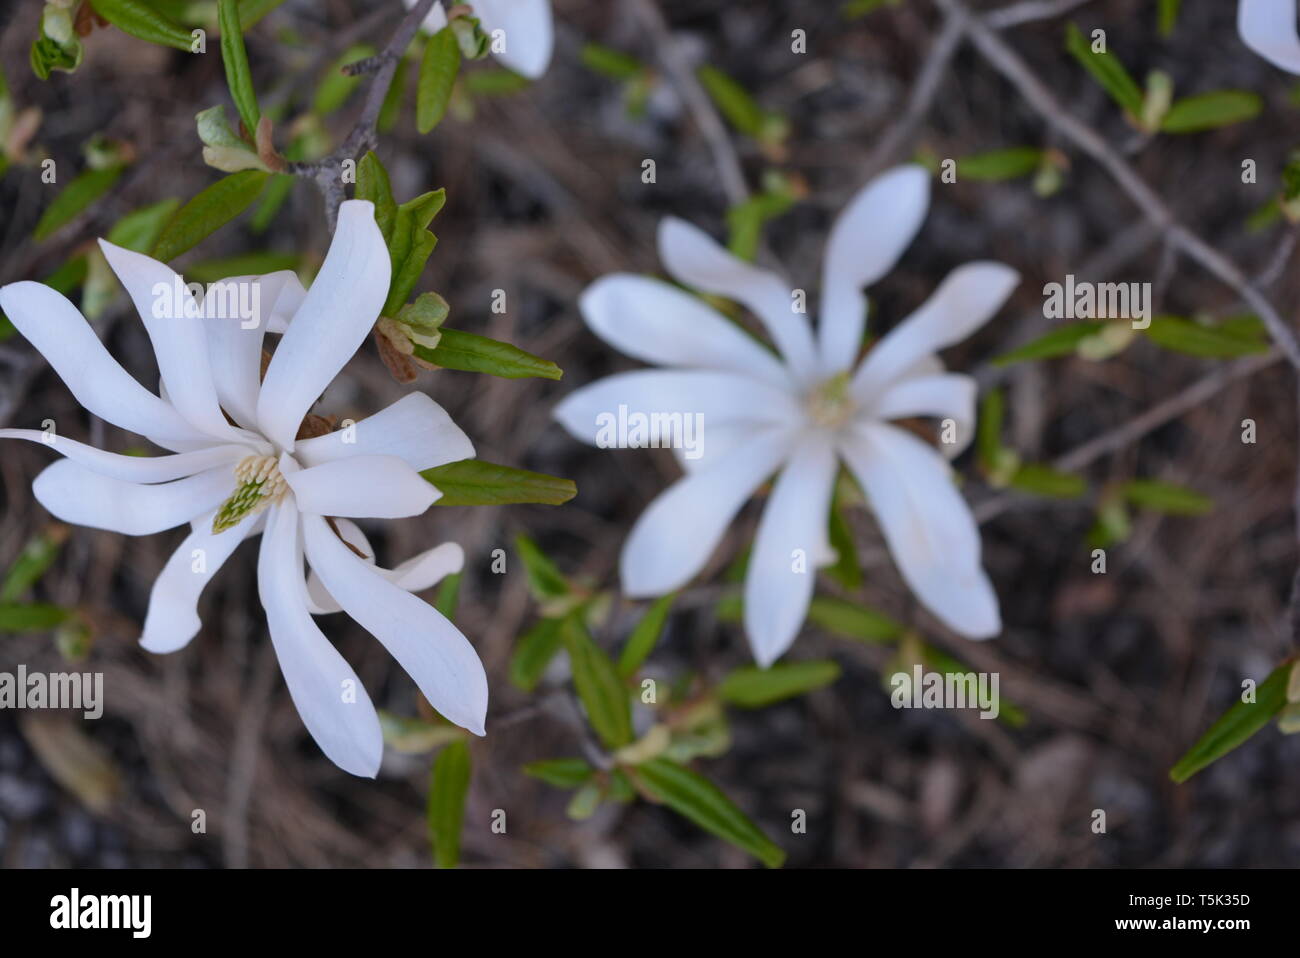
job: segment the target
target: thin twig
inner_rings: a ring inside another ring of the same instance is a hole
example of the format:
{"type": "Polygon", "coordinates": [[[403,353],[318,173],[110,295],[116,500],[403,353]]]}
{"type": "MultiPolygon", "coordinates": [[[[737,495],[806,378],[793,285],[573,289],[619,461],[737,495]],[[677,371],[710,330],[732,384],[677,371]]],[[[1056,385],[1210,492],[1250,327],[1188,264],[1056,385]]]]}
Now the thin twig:
{"type": "Polygon", "coordinates": [[[1063,15],[1091,1],[1092,0],[1026,0],[990,13],[984,17],[985,22],[994,29],[1004,29],[1035,21],[1055,18],[1063,15]]]}

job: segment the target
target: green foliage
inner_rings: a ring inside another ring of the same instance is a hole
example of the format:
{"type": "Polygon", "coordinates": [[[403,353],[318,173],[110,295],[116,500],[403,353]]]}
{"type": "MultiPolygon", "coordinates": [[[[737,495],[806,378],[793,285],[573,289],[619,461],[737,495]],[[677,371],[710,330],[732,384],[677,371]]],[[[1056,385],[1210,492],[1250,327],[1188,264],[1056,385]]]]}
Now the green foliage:
{"type": "Polygon", "coordinates": [[[107,193],[119,178],[124,168],[121,164],[98,169],[87,169],[74,178],[64,189],[57,194],[36,225],[33,236],[38,241],[42,241],[75,218],[107,193]]]}
{"type": "Polygon", "coordinates": [[[466,800],[471,774],[471,762],[468,743],[462,740],[447,745],[438,753],[431,772],[427,812],[427,818],[435,865],[440,868],[454,868],[458,864],[466,800]]]}
{"type": "Polygon", "coordinates": [[[1185,782],[1199,771],[1239,746],[1261,729],[1285,706],[1288,678],[1293,662],[1287,661],[1278,667],[1259,685],[1253,702],[1236,701],[1170,770],[1170,778],[1177,783],[1185,782]]]}
{"type": "Polygon", "coordinates": [[[166,262],[186,252],[247,209],[259,195],[266,184],[268,174],[261,171],[249,170],[231,174],[208,186],[177,211],[168,222],[155,244],[151,254],[156,259],[166,262]]]}
{"type": "Polygon", "coordinates": [[[1140,117],[1143,111],[1143,95],[1139,86],[1116,56],[1107,49],[1103,52],[1094,52],[1091,43],[1073,22],[1067,25],[1066,48],[1119,105],[1133,118],[1140,117]]]}
{"type": "Polygon", "coordinates": [[[633,629],[624,646],[618,661],[617,670],[621,678],[627,679],[635,675],[659,641],[676,596],[674,592],[656,600],[633,629]]]}
{"type": "Polygon", "coordinates": [[[375,55],[376,51],[373,46],[366,44],[357,44],[348,48],[329,68],[317,89],[313,102],[312,113],[318,116],[327,116],[342,107],[364,78],[344,73],[342,68],[375,55]]]}
{"type": "Polygon", "coordinates": [[[57,557],[66,538],[66,528],[52,525],[49,529],[35,536],[29,540],[0,583],[0,604],[10,604],[20,600],[48,569],[57,557]]]}
{"type": "Polygon", "coordinates": [[[261,115],[252,79],[240,23],[237,0],[218,0],[218,8],[222,57],[228,86],[245,129],[250,136],[255,135],[261,115]]]}
{"type": "Polygon", "coordinates": [[[0,603],[0,632],[19,632],[42,631],[54,628],[66,622],[72,615],[72,611],[49,603],[0,603]]]}
{"type": "Polygon", "coordinates": [[[512,683],[524,691],[531,692],[535,689],[553,658],[563,643],[561,631],[563,620],[558,618],[542,618],[518,640],[511,659],[509,675],[512,683]]]}
{"type": "Polygon", "coordinates": [[[191,51],[194,43],[192,34],[143,0],[89,0],[92,7],[102,18],[127,33],[152,43],[167,46],[187,52],[191,51]]]}
{"type": "Polygon", "coordinates": [[[483,373],[509,379],[528,378],[562,379],[563,372],[555,363],[538,357],[515,346],[486,337],[454,329],[443,329],[437,346],[432,349],[417,345],[413,351],[417,357],[433,365],[454,370],[483,373]]]}
{"type": "Polygon", "coordinates": [[[110,243],[138,252],[146,252],[153,246],[165,225],[170,219],[180,205],[179,200],[173,198],[164,200],[136,210],[123,216],[110,230],[106,238],[110,243]]]}
{"type": "Polygon", "coordinates": [[[736,131],[764,144],[780,144],[789,133],[789,122],[781,115],[764,110],[738,82],[717,68],[707,64],[698,68],[697,75],[701,83],[721,113],[736,131]]]}
{"type": "Polygon", "coordinates": [[[580,56],[582,64],[592,71],[616,80],[630,80],[645,72],[646,68],[640,61],[628,54],[597,43],[589,42],[583,45],[580,56]]]}
{"type": "Polygon", "coordinates": [[[815,625],[841,636],[871,643],[881,643],[896,640],[903,632],[903,627],[900,623],[877,611],[840,599],[824,596],[815,596],[810,603],[808,617],[815,625]]]}
{"type": "Polygon", "coordinates": [[[1020,491],[1044,497],[1063,499],[1076,499],[1084,495],[1087,490],[1087,481],[1082,477],[1072,473],[1063,472],[1043,464],[1028,463],[1020,466],[1012,476],[1009,483],[1011,487],[1020,491]]]}
{"type": "Polygon", "coordinates": [[[1033,175],[1046,158],[1043,150],[1031,147],[1013,147],[974,154],[958,160],[956,169],[959,180],[965,179],[992,182],[1009,180],[1033,175]]]}
{"type": "Polygon", "coordinates": [[[596,772],[587,762],[579,758],[561,758],[534,762],[525,765],[522,770],[525,774],[559,788],[578,788],[591,779],[596,772]]]}
{"type": "Polygon", "coordinates": [[[1212,326],[1175,316],[1162,315],[1153,317],[1149,326],[1144,332],[1149,340],[1162,348],[1194,356],[1209,358],[1232,358],[1266,352],[1270,346],[1261,323],[1237,321],[1212,326]]]}
{"type": "Polygon", "coordinates": [[[597,646],[579,617],[572,615],[563,620],[561,632],[572,670],[574,685],[592,727],[606,747],[613,749],[628,745],[633,739],[628,691],[609,656],[597,646]]]}
{"type": "Polygon", "coordinates": [[[830,684],[838,679],[842,671],[835,661],[825,660],[777,664],[765,669],[754,666],[736,669],[727,676],[718,688],[718,696],[728,704],[745,708],[758,708],[804,694],[830,684]]]}
{"type": "Polygon", "coordinates": [[[1075,353],[1080,343],[1097,333],[1105,323],[1098,321],[1082,321],[1059,326],[1048,333],[1022,346],[995,357],[992,361],[994,365],[1003,366],[1025,361],[1058,357],[1075,353]]]}
{"type": "Polygon", "coordinates": [[[1196,491],[1174,483],[1160,480],[1131,480],[1119,488],[1125,500],[1134,506],[1170,515],[1197,516],[1210,512],[1214,506],[1213,500],[1196,491]]]}
{"type": "Polygon", "coordinates": [[[824,570],[846,590],[853,591],[861,587],[863,580],[863,575],[850,529],[844,516],[840,497],[837,493],[831,504],[828,525],[828,534],[829,542],[836,555],[836,562],[824,570]]]}
{"type": "Polygon", "coordinates": [[[52,71],[74,72],[80,64],[84,53],[81,43],[75,32],[70,10],[48,3],[43,9],[40,32],[30,50],[29,61],[33,71],[41,80],[47,80],[52,71]]]}
{"type": "Polygon", "coordinates": [[[1176,100],[1160,122],[1159,128],[1162,132],[1175,134],[1199,132],[1247,121],[1256,117],[1262,111],[1263,101],[1257,94],[1246,91],[1224,90],[1176,100]]]}
{"type": "Polygon", "coordinates": [[[559,505],[573,498],[577,491],[573,481],[474,459],[466,459],[422,471],[421,475],[438,488],[444,495],[434,504],[448,506],[479,505],[502,505],[524,503],[559,505]]]}
{"type": "Polygon", "coordinates": [[[421,61],[417,90],[416,112],[417,118],[417,130],[422,134],[430,132],[442,119],[446,112],[460,67],[461,51],[456,35],[448,25],[428,39],[421,61]]]}
{"type": "Polygon", "coordinates": [[[1168,37],[1175,29],[1181,6],[1182,0],[1159,0],[1158,7],[1158,27],[1161,37],[1168,37]]]}
{"type": "Polygon", "coordinates": [[[531,594],[537,602],[545,602],[568,594],[571,586],[558,568],[529,537],[521,534],[516,537],[516,546],[525,569],[531,594]]]}

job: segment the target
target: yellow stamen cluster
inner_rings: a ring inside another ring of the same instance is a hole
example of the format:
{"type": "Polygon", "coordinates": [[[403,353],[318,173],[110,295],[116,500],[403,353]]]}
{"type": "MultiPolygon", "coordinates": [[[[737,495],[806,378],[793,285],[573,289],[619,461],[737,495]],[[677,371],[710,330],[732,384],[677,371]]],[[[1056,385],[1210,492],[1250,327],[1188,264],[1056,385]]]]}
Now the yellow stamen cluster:
{"type": "Polygon", "coordinates": [[[806,401],[806,407],[809,417],[815,425],[830,428],[836,428],[845,424],[854,413],[854,404],[849,393],[849,377],[847,373],[842,372],[823,382],[809,392],[806,401]]]}
{"type": "Polygon", "coordinates": [[[220,533],[236,525],[249,515],[255,514],[281,498],[287,486],[274,456],[248,456],[235,467],[235,476],[238,484],[234,492],[219,508],[213,520],[213,534],[220,533]]]}

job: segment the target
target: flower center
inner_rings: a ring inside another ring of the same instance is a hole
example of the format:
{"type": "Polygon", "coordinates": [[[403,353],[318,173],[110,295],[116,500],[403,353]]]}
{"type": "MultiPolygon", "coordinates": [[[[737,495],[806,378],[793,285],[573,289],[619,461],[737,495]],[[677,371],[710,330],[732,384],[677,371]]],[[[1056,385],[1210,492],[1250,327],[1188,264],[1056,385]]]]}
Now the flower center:
{"type": "Polygon", "coordinates": [[[238,484],[234,492],[219,508],[213,520],[213,534],[220,533],[236,525],[249,515],[256,514],[282,497],[287,485],[279,469],[277,457],[253,455],[241,460],[234,470],[238,484]]]}
{"type": "Polygon", "coordinates": [[[854,404],[849,393],[849,376],[847,372],[841,372],[817,385],[806,395],[805,406],[808,416],[814,424],[828,428],[837,428],[845,424],[851,417],[854,412],[854,404]]]}

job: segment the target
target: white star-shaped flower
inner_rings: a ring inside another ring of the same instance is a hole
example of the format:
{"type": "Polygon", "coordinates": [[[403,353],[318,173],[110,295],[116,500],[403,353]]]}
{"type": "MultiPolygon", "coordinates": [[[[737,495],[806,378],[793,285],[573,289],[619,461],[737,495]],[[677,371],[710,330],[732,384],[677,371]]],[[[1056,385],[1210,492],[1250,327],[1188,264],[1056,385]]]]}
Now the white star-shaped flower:
{"type": "Polygon", "coordinates": [[[953,630],[972,638],[991,637],[1001,630],[997,598],[981,566],[979,531],[939,451],[888,421],[920,416],[953,420],[957,440],[945,450],[955,456],[973,436],[976,385],[969,376],[945,372],[935,353],[965,338],[994,315],[1018,282],[1017,272],[1002,264],[981,261],[955,269],[924,304],[876,343],[857,366],[868,306],[862,289],[888,272],[918,231],[928,206],[929,176],[920,166],[903,166],[874,179],[854,198],[832,229],[823,267],[820,322],[815,336],[793,290],[780,278],[733,256],[694,226],[670,217],[660,225],[658,251],[667,271],[682,284],[741,303],[759,319],[778,349],[775,354],[695,296],[657,279],[627,274],[602,277],[581,298],[582,313],[595,334],[631,357],[672,368],[619,373],[572,393],[554,414],[575,438],[601,445],[599,430],[622,405],[632,412],[703,415],[703,455],[695,459],[677,455],[687,474],[656,498],[636,522],[621,552],[623,590],[632,597],[658,596],[682,587],[701,570],[742,505],[768,477],[780,471],[758,527],[744,588],[745,626],[756,660],[768,666],[788,648],[803,622],[815,586],[812,568],[834,562],[826,531],[832,494],[841,459],[864,491],[903,578],[925,606],[953,630]]]}
{"type": "Polygon", "coordinates": [[[1280,68],[1294,74],[1300,74],[1300,37],[1297,30],[1297,0],[1240,0],[1238,10],[1238,30],[1243,41],[1250,49],[1280,68]]]}
{"type": "MultiPolygon", "coordinates": [[[[549,0],[472,0],[471,6],[483,29],[491,37],[498,29],[503,46],[495,55],[506,67],[530,79],[538,79],[546,72],[551,59],[554,41],[552,13],[549,0]]],[[[446,12],[441,2],[436,1],[421,25],[422,30],[432,35],[447,24],[446,12]]],[[[402,0],[409,11],[419,0],[402,0]]]]}
{"type": "Polygon", "coordinates": [[[482,735],[488,694],[485,670],[469,641],[429,604],[407,591],[425,589],[463,564],[460,547],[446,543],[388,571],[375,565],[370,545],[349,518],[398,518],[421,514],[441,495],[418,471],[473,456],[473,445],[442,408],[422,393],[411,394],[348,428],[305,439],[296,438],[310,408],[371,331],[389,290],[390,257],[368,201],[343,202],[329,252],[309,291],[289,271],[228,281],[199,302],[166,264],[101,241],[106,258],[134,302],[153,345],[161,376],[161,397],[144,388],[113,359],[79,311],[61,293],[36,282],[19,282],[0,288],[0,306],[23,335],[41,352],[86,410],[173,453],[154,457],[121,456],[38,430],[2,429],[0,437],[46,443],[66,457],[43,470],[32,483],[35,498],[63,522],[143,536],[190,522],[192,530],[167,563],[153,586],[141,643],[150,652],[172,652],[186,645],[201,627],[196,604],[203,587],[245,538],[261,533],[257,583],[275,651],[296,708],[325,754],[348,773],[374,777],[384,748],[378,716],[358,678],[311,617],[342,609],[382,642],[433,705],[450,721],[482,735]],[[284,333],[261,379],[264,333],[284,333]],[[255,323],[241,313],[239,291],[261,307],[255,323]],[[304,580],[304,554],[313,572],[304,580]]]}

